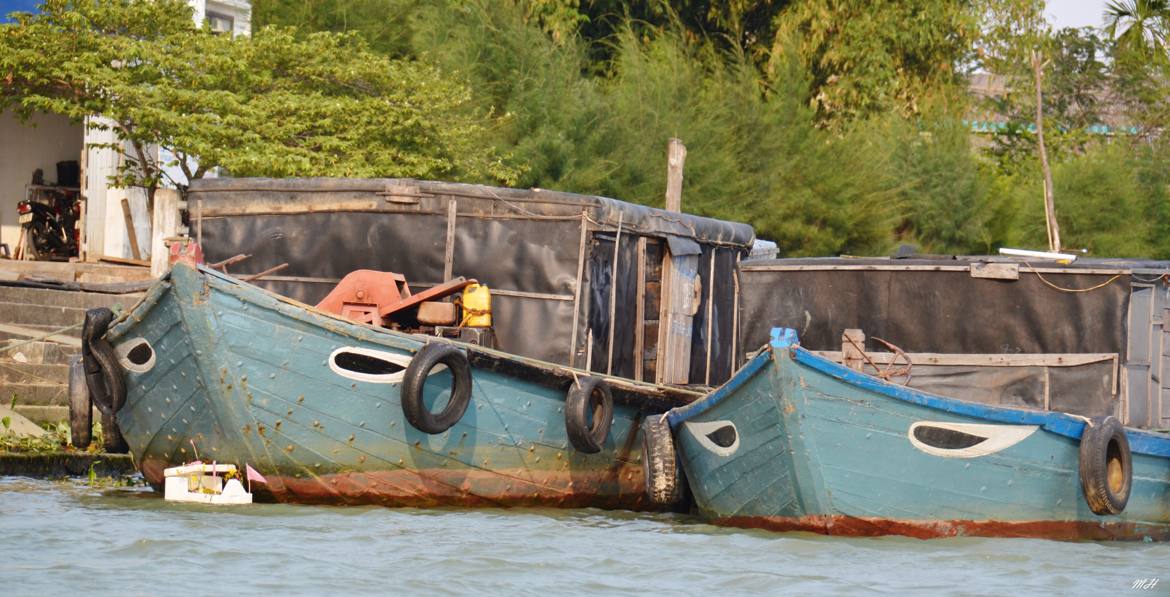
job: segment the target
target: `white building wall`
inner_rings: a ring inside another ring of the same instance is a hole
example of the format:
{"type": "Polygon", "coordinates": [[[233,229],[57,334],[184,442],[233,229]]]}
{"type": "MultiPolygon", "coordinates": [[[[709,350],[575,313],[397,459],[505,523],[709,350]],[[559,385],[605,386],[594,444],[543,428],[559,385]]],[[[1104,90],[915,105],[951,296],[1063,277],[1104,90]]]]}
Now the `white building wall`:
{"type": "MultiPolygon", "coordinates": [[[[106,147],[97,147],[93,145],[117,143],[115,131],[89,126],[91,124],[104,122],[100,117],[92,117],[87,120],[85,135],[86,157],[83,182],[85,189],[86,203],[87,259],[92,260],[105,256],[128,258],[134,257],[121,202],[124,198],[128,200],[140,251],[139,258],[148,259],[150,250],[150,218],[147,210],[145,192],[138,188],[113,188],[108,185],[109,177],[115,174],[124,157],[122,153],[106,147]]],[[[125,145],[125,152],[133,152],[132,147],[125,145]]]]}
{"type": "MultiPolygon", "coordinates": [[[[85,169],[87,206],[86,220],[88,259],[96,259],[102,255],[129,258],[133,256],[121,203],[123,197],[129,200],[141,258],[149,259],[151,248],[150,217],[146,207],[146,193],[141,189],[119,189],[107,187],[108,177],[115,172],[123,156],[111,149],[88,147],[93,143],[113,143],[116,139],[113,131],[98,131],[88,130],[86,136],[88,162],[85,169]]],[[[190,0],[195,23],[202,26],[209,12],[232,18],[232,36],[251,35],[251,4],[245,0],[190,0]]],[[[181,183],[186,182],[179,167],[164,168],[172,178],[181,183]]],[[[161,158],[164,163],[175,158],[165,149],[161,158]]],[[[151,148],[154,153],[160,148],[151,148]]]]}
{"type": "Polygon", "coordinates": [[[7,243],[11,251],[16,251],[20,230],[16,205],[24,198],[26,184],[30,183],[35,169],[39,168],[43,170],[46,181],[56,182],[56,164],[60,161],[80,161],[82,146],[82,125],[70,122],[66,117],[49,114],[37,114],[26,125],[10,113],[0,112],[0,242],[7,243]]]}

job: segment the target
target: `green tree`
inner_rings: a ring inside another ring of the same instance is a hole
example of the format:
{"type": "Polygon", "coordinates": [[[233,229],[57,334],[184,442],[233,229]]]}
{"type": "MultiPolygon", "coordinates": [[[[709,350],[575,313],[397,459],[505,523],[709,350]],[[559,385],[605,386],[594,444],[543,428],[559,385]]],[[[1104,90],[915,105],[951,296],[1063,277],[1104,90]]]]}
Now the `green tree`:
{"type": "Polygon", "coordinates": [[[896,202],[885,167],[887,161],[870,136],[832,134],[814,127],[814,114],[807,102],[807,78],[796,61],[776,63],[783,68],[767,86],[754,60],[743,52],[722,50],[723,46],[692,37],[688,29],[677,25],[660,31],[630,25],[610,40],[612,57],[602,77],[593,74],[585,41],[575,38],[552,39],[526,17],[522,4],[481,0],[422,15],[416,39],[419,56],[465,78],[483,106],[497,116],[496,139],[525,170],[519,181],[524,185],[606,195],[648,205],[662,206],[665,188],[665,150],[668,138],[680,137],[689,147],[682,202],[686,212],[752,223],[761,236],[776,240],[787,254],[882,251],[890,244],[896,202]]]}
{"type": "Polygon", "coordinates": [[[1170,4],[1165,0],[1111,0],[1107,5],[1104,15],[1104,28],[1107,35],[1116,41],[1119,47],[1126,51],[1143,53],[1158,52],[1165,52],[1170,25],[1170,4]]]}
{"type": "Polygon", "coordinates": [[[897,190],[902,217],[896,233],[901,241],[919,244],[925,252],[955,254],[986,253],[994,249],[993,245],[1002,240],[1002,232],[995,229],[994,221],[1001,206],[999,197],[990,191],[991,180],[989,174],[971,145],[969,129],[957,118],[934,114],[915,123],[892,118],[879,129],[885,138],[886,151],[891,157],[891,167],[901,182],[897,190]]]}
{"type": "Polygon", "coordinates": [[[371,50],[396,57],[405,57],[411,54],[411,21],[419,4],[426,0],[251,0],[253,29],[257,31],[269,26],[294,28],[303,34],[317,32],[352,33],[364,39],[371,50]]]}
{"type": "Polygon", "coordinates": [[[780,14],[772,54],[772,60],[785,60],[791,47],[811,77],[810,100],[822,122],[840,124],[890,112],[908,116],[919,113],[924,98],[960,90],[963,82],[960,64],[979,35],[978,3],[967,0],[880,0],[797,0],[780,14]]]}
{"type": "MultiPolygon", "coordinates": [[[[1054,166],[1054,183],[1061,223],[1062,244],[1070,249],[1087,249],[1090,255],[1101,257],[1165,257],[1166,241],[1157,238],[1158,228],[1165,228],[1165,176],[1151,171],[1141,148],[1119,142],[1093,146],[1083,154],[1071,157],[1054,166]]],[[[1040,193],[1040,177],[1032,177],[1009,190],[1018,209],[1009,239],[1012,245],[1039,248],[1047,247],[1042,203],[1036,199],[1040,193]]]]}
{"type": "Polygon", "coordinates": [[[1142,136],[1152,137],[1159,136],[1170,116],[1170,57],[1167,53],[1167,37],[1170,33],[1170,4],[1163,0],[1130,0],[1110,2],[1105,13],[1105,32],[1114,44],[1112,55],[1112,83],[1115,91],[1126,107],[1126,115],[1142,136]]]}
{"type": "MultiPolygon", "coordinates": [[[[1043,109],[1047,147],[1052,160],[1059,161],[1083,152],[1098,136],[1090,131],[1091,127],[1102,124],[1102,98],[1106,96],[1112,77],[1107,64],[1108,44],[1091,28],[1067,28],[1037,38],[1035,47],[1046,56],[1043,80],[1043,109]]],[[[987,99],[984,107],[1007,121],[1007,126],[994,136],[988,152],[1004,173],[1013,173],[1038,167],[1036,160],[1037,142],[1035,131],[1035,93],[1033,75],[1005,64],[1008,74],[1000,75],[1006,83],[1004,94],[987,99]]]]}
{"type": "Polygon", "coordinates": [[[103,2],[99,0],[46,0],[39,14],[19,16],[17,24],[0,27],[0,109],[11,109],[23,117],[39,111],[63,114],[77,120],[98,113],[111,121],[119,139],[118,148],[129,147],[128,158],[115,183],[145,187],[151,199],[164,174],[153,147],[170,149],[189,178],[198,178],[215,165],[241,176],[400,176],[512,181],[516,171],[503,166],[483,140],[482,118],[471,109],[469,89],[442,76],[437,69],[412,61],[393,60],[372,52],[357,36],[317,33],[300,39],[289,29],[261,29],[251,38],[234,39],[194,28],[189,7],[181,0],[103,2]]]}

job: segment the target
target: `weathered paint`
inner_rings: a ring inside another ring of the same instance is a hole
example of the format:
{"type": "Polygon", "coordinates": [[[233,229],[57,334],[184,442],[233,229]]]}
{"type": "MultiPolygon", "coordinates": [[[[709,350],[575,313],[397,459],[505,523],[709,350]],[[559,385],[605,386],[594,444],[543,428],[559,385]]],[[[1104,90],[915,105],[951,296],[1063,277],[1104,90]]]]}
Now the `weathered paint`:
{"type": "MultiPolygon", "coordinates": [[[[328,315],[210,271],[179,265],[113,326],[106,337],[116,346],[144,338],[155,348],[156,364],[149,372],[126,371],[128,397],[117,419],[143,474],[151,484],[161,484],[163,468],[194,459],[196,449],[203,460],[253,465],[269,482],[252,488],[262,497],[279,501],[410,506],[451,505],[509,505],[645,507],[637,427],[644,412],[661,412],[662,402],[685,403],[684,394],[664,395],[660,389],[614,380],[618,397],[611,432],[600,454],[583,454],[572,449],[565,433],[563,407],[572,371],[552,371],[550,365],[469,347],[473,384],[471,404],[461,420],[446,432],[432,436],[411,427],[403,415],[396,383],[373,383],[342,377],[328,366],[331,352],[349,346],[410,356],[423,345],[421,338],[356,324],[328,315]]],[[[426,383],[425,399],[432,403],[450,384],[449,376],[437,375],[426,383]]]]}
{"type": "Polygon", "coordinates": [[[741,528],[754,528],[782,532],[808,532],[826,535],[870,537],[888,535],[900,535],[923,539],[954,537],[992,537],[1037,538],[1060,540],[1130,540],[1143,539],[1163,541],[1170,538],[1170,525],[1078,520],[1068,521],[989,521],[961,520],[931,521],[852,517],[843,515],[822,516],[783,517],[760,516],[756,517],[732,517],[712,520],[715,524],[741,528]]]}
{"type": "Polygon", "coordinates": [[[1126,510],[1118,516],[1093,515],[1083,497],[1078,473],[1079,439],[1085,420],[1064,414],[992,407],[926,394],[858,373],[814,355],[796,345],[794,336],[776,332],[771,347],[754,358],[724,387],[703,399],[669,413],[684,468],[700,512],[719,524],[852,535],[898,534],[924,538],[963,535],[1109,539],[1165,539],[1170,532],[1170,438],[1156,433],[1127,430],[1133,453],[1133,487],[1126,510]],[[1035,425],[1038,431],[996,452],[976,457],[951,458],[930,454],[914,447],[908,436],[910,426],[919,421],[977,424],[1035,425]],[[731,454],[720,454],[686,427],[689,421],[733,422],[739,434],[739,446],[731,454]]]}

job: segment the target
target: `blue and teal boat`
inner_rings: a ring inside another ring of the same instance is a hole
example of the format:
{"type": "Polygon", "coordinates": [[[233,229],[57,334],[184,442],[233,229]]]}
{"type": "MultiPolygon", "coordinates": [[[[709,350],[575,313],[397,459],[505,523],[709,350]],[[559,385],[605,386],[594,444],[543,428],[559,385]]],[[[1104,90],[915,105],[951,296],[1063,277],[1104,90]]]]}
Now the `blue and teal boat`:
{"type": "Polygon", "coordinates": [[[800,347],[795,330],[775,328],[769,344],[745,364],[726,384],[699,401],[670,410],[666,418],[698,510],[717,524],[836,535],[983,536],[1022,536],[1067,539],[1166,539],[1170,534],[1170,435],[1121,427],[1112,416],[1090,418],[1036,409],[996,406],[928,393],[863,373],[800,347]]]}
{"type": "Polygon", "coordinates": [[[100,379],[137,466],[151,485],[161,485],[164,468],[195,460],[252,466],[267,479],[267,484],[253,486],[259,497],[282,501],[403,506],[488,505],[592,506],[636,509],[649,507],[643,496],[638,433],[640,419],[697,398],[699,394],[590,373],[439,338],[411,335],[358,323],[325,313],[201,266],[181,262],[148,291],[143,300],[113,321],[89,352],[100,379]],[[597,442],[584,450],[571,440],[566,406],[569,394],[584,389],[584,428],[576,431],[597,442]],[[413,412],[402,404],[408,394],[418,401],[413,412]],[[609,392],[612,416],[604,416],[605,393],[609,392]],[[425,355],[431,361],[423,368],[413,366],[425,355]]]}

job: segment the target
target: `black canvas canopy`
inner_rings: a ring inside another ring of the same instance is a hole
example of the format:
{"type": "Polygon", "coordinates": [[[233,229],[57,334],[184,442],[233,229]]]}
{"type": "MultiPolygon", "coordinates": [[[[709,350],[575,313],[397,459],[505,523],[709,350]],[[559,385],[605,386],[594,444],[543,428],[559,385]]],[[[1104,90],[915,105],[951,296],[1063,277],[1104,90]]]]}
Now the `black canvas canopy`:
{"type": "MultiPolygon", "coordinates": [[[[980,401],[1060,410],[1087,415],[1115,414],[1131,425],[1146,427],[1170,426],[1170,379],[1163,383],[1163,370],[1170,374],[1170,330],[1163,330],[1164,316],[1170,306],[1170,262],[1092,259],[1063,264],[998,257],[959,257],[951,258],[822,258],[746,261],[739,266],[740,300],[738,361],[767,342],[771,327],[796,328],[802,345],[815,351],[846,351],[843,331],[859,328],[868,339],[881,338],[906,352],[925,355],[915,367],[919,381],[942,393],[958,391],[984,395],[980,401]],[[981,380],[973,368],[940,363],[957,363],[956,354],[984,355],[969,362],[1014,363],[981,380]]],[[[865,350],[888,350],[872,340],[865,350]]]]}
{"type": "Polygon", "coordinates": [[[528,190],[404,179],[245,179],[194,180],[188,196],[195,227],[210,263],[244,253],[252,256],[231,271],[240,275],[261,272],[285,262],[289,267],[256,282],[277,292],[313,305],[345,275],[359,268],[403,273],[413,288],[424,288],[454,276],[474,278],[491,287],[495,330],[501,349],[526,356],[644,380],[671,383],[720,383],[731,374],[734,342],[735,264],[750,248],[754,235],[750,226],[631,204],[614,199],[534,189],[528,190]]]}

